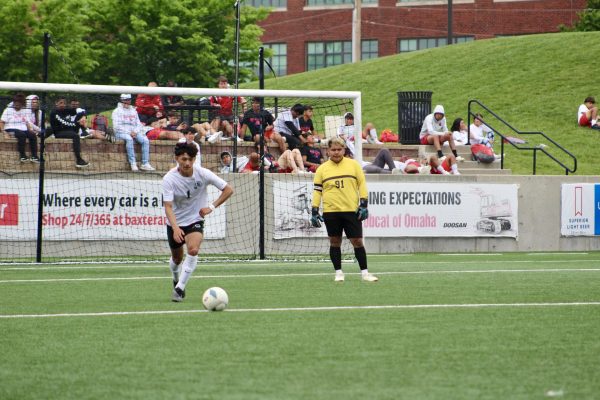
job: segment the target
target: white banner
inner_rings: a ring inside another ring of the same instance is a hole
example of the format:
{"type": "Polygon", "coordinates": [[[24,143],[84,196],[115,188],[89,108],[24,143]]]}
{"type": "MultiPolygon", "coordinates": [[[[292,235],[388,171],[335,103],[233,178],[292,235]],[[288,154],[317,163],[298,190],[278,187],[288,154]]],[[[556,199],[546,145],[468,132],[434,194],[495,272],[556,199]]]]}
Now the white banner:
{"type": "MultiPolygon", "coordinates": [[[[518,237],[518,185],[512,184],[415,183],[401,183],[397,182],[381,183],[368,183],[369,191],[369,218],[363,222],[364,237],[518,237]]],[[[310,215],[312,191],[312,182],[275,182],[274,189],[275,204],[274,209],[276,225],[274,235],[275,239],[312,236],[326,236],[325,227],[318,229],[310,227],[310,215]]]]}
{"type": "MultiPolygon", "coordinates": [[[[43,214],[43,239],[48,240],[125,240],[129,239],[142,240],[166,240],[166,218],[162,202],[161,181],[155,180],[104,180],[90,181],[86,180],[52,179],[44,183],[43,214]]],[[[9,240],[34,240],[37,236],[37,218],[38,180],[3,180],[0,189],[0,237],[9,240]]],[[[205,219],[204,239],[219,239],[225,237],[226,225],[226,209],[224,204],[205,219]]],[[[220,193],[214,186],[208,186],[209,201],[216,199],[220,193]]]]}
{"type": "Polygon", "coordinates": [[[561,184],[561,236],[596,236],[600,235],[600,184],[561,184]]]}

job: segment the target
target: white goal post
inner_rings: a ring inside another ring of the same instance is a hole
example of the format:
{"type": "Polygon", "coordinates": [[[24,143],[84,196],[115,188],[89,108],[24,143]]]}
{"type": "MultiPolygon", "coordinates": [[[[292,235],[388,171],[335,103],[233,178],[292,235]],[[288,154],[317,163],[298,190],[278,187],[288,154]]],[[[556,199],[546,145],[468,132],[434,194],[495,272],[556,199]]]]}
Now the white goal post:
{"type": "MultiPolygon", "coordinates": [[[[166,96],[170,95],[191,96],[214,96],[245,97],[304,98],[328,98],[349,99],[353,104],[353,111],[355,127],[355,135],[360,138],[362,130],[362,118],[361,91],[339,91],[293,90],[241,89],[198,88],[168,87],[131,86],[74,84],[17,82],[0,81],[0,91],[19,91],[31,93],[40,92],[79,93],[114,94],[126,93],[135,94],[145,94],[166,96]]],[[[358,162],[362,162],[362,140],[355,140],[354,144],[356,151],[355,158],[358,162]]]]}

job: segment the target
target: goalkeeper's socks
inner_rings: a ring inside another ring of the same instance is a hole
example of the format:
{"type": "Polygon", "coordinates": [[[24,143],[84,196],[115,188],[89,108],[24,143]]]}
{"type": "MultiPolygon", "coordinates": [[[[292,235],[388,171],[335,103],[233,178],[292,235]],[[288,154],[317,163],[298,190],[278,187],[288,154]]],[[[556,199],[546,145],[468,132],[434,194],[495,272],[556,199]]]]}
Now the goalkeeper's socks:
{"type": "Polygon", "coordinates": [[[174,282],[178,282],[181,269],[181,263],[176,265],[172,257],[169,261],[169,266],[172,273],[173,279],[174,282]]]}
{"type": "Polygon", "coordinates": [[[456,157],[458,157],[457,150],[452,150],[453,155],[456,157]]]}
{"type": "Polygon", "coordinates": [[[358,262],[361,271],[367,270],[367,258],[366,251],[364,247],[355,247],[354,250],[355,256],[358,262]]]}
{"type": "Polygon", "coordinates": [[[340,247],[336,247],[330,246],[330,258],[334,267],[335,270],[341,270],[342,265],[341,264],[341,249],[340,247]]]}
{"type": "Polygon", "coordinates": [[[185,259],[182,265],[182,271],[178,283],[176,287],[182,290],[184,290],[188,280],[189,280],[194,270],[196,269],[198,257],[196,256],[192,256],[188,254],[185,259]]]}

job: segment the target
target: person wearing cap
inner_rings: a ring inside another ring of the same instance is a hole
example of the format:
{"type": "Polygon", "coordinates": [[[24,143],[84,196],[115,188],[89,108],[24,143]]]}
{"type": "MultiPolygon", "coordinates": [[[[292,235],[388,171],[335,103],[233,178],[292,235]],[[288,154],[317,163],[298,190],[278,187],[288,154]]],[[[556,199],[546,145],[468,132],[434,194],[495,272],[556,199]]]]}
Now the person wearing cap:
{"type": "Polygon", "coordinates": [[[452,134],[447,127],[444,108],[442,105],[436,105],[433,112],[425,117],[420,134],[420,141],[422,145],[433,145],[437,152],[439,159],[443,158],[443,154],[441,147],[444,142],[448,142],[452,152],[457,160],[458,161],[463,161],[464,159],[458,156],[452,134]]]}
{"type": "Polygon", "coordinates": [[[150,145],[149,140],[144,133],[144,127],[141,123],[137,112],[131,105],[131,94],[120,94],[120,101],[112,114],[112,120],[116,138],[125,141],[127,156],[132,171],[136,172],[140,169],[144,171],[154,171],[155,169],[149,162],[149,155],[150,145]],[[139,169],[137,165],[134,147],[134,140],[141,145],[142,153],[142,163],[139,169]]]}
{"type": "Polygon", "coordinates": [[[600,124],[598,121],[598,109],[595,105],[596,102],[594,97],[588,96],[584,101],[579,107],[577,117],[579,126],[586,127],[590,127],[593,129],[600,129],[600,124]]]}

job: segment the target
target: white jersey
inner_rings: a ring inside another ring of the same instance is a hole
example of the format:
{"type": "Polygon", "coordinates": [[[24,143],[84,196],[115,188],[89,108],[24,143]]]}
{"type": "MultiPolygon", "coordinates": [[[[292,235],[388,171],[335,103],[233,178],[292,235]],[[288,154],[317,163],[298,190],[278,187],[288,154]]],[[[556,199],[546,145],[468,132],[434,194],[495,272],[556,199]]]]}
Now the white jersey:
{"type": "Polygon", "coordinates": [[[204,219],[199,214],[201,208],[208,207],[208,185],[213,185],[222,191],[228,183],[209,170],[193,165],[193,176],[185,177],[180,174],[177,168],[173,168],[163,177],[162,188],[163,201],[168,202],[173,202],[173,210],[178,226],[187,226],[204,219]]]}

